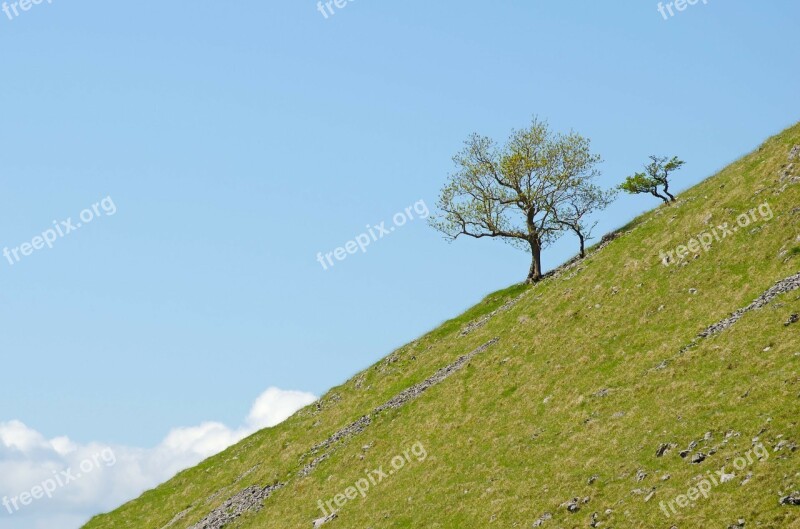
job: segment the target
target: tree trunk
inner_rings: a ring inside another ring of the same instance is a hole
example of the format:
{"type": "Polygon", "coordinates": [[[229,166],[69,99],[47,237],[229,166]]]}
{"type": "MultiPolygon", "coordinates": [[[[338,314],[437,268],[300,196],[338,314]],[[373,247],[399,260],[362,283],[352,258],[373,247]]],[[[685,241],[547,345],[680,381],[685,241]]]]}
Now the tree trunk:
{"type": "Polygon", "coordinates": [[[527,278],[526,283],[531,284],[538,282],[542,279],[541,260],[541,246],[535,242],[531,242],[531,250],[532,260],[530,270],[527,278]]]}
{"type": "Polygon", "coordinates": [[[669,205],[670,204],[670,200],[666,197],[657,192],[653,191],[651,191],[651,194],[656,197],[659,198],[669,205]]]}
{"type": "Polygon", "coordinates": [[[580,255],[581,259],[586,257],[585,246],[585,237],[582,233],[578,233],[578,235],[580,243],[580,255]]]}
{"type": "Polygon", "coordinates": [[[675,202],[676,201],[675,196],[670,193],[669,190],[669,186],[668,175],[665,175],[663,181],[663,190],[664,194],[666,194],[671,202],[675,202]]]}

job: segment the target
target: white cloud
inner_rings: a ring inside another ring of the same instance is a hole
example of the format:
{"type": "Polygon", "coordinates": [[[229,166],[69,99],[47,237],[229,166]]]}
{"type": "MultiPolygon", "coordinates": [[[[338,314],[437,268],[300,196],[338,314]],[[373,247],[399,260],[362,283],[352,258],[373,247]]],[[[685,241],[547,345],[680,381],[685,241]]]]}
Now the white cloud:
{"type": "Polygon", "coordinates": [[[158,446],[149,449],[93,443],[78,445],[66,437],[49,439],[17,420],[0,423],[0,503],[0,529],[67,529],[80,527],[93,514],[110,510],[167,480],[180,471],[218,453],[258,430],[278,424],[302,407],[318,399],[310,393],[269,388],[257,398],[242,426],[234,429],[218,422],[208,422],[197,426],[172,429],[158,446]],[[32,499],[28,505],[22,505],[23,493],[40,495],[40,499],[32,499]],[[13,498],[21,509],[15,510],[13,498]]]}
{"type": "Polygon", "coordinates": [[[248,427],[255,431],[276,425],[287,419],[298,409],[315,401],[316,397],[308,393],[297,391],[284,391],[277,388],[269,388],[256,399],[247,418],[248,427]]]}

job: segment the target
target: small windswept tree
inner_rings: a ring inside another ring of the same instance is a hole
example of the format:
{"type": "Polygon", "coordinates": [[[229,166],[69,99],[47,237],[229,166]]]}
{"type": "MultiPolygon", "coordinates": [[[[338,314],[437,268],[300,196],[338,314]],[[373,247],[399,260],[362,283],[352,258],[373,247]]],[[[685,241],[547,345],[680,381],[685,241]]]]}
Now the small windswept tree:
{"type": "Polygon", "coordinates": [[[661,199],[666,203],[675,202],[675,198],[669,191],[670,184],[669,179],[671,173],[680,169],[686,163],[677,157],[673,157],[670,159],[666,157],[658,157],[654,155],[650,157],[651,162],[645,166],[645,172],[640,172],[628,177],[618,188],[630,194],[650,194],[661,199]]]}
{"type": "Polygon", "coordinates": [[[513,131],[505,146],[499,147],[489,138],[475,134],[466,139],[463,150],[453,157],[456,169],[442,190],[438,203],[439,212],[431,218],[431,225],[451,240],[464,236],[475,238],[498,238],[531,253],[531,264],[527,279],[528,283],[537,282],[543,277],[541,251],[563,234],[566,225],[559,222],[559,212],[567,207],[576,190],[587,184],[600,173],[595,166],[602,160],[590,151],[590,141],[576,133],[558,134],[551,132],[547,123],[534,118],[529,128],[513,131]]]}
{"type": "Polygon", "coordinates": [[[585,245],[587,241],[592,239],[592,233],[598,222],[591,222],[589,217],[593,212],[604,209],[613,201],[617,194],[616,190],[605,191],[594,184],[589,182],[583,182],[569,193],[568,198],[557,212],[557,221],[564,228],[571,231],[578,237],[580,258],[586,257],[585,245]]]}

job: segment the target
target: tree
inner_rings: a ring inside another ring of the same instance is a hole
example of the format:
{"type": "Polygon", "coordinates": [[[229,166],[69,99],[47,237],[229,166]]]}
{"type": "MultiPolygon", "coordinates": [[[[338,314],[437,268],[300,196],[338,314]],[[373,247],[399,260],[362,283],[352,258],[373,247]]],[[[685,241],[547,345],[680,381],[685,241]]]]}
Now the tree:
{"type": "Polygon", "coordinates": [[[439,212],[431,218],[431,225],[452,241],[461,236],[476,238],[498,238],[531,253],[531,264],[527,279],[530,284],[543,278],[541,252],[564,232],[565,225],[559,222],[558,212],[565,209],[578,188],[589,183],[600,172],[595,168],[602,159],[590,151],[590,141],[576,133],[558,134],[551,132],[547,123],[534,118],[529,128],[513,131],[505,146],[499,147],[490,138],[474,134],[465,141],[464,148],[453,158],[456,168],[441,191],[438,203],[439,212]]]}
{"type": "Polygon", "coordinates": [[[584,182],[569,193],[568,198],[557,213],[557,221],[565,228],[575,233],[579,240],[581,258],[586,257],[585,242],[592,239],[592,232],[598,222],[589,223],[588,216],[595,211],[604,209],[613,201],[617,194],[616,190],[604,191],[594,184],[588,182],[584,182]]]}
{"type": "Polygon", "coordinates": [[[645,165],[645,172],[640,172],[628,177],[619,187],[622,190],[631,194],[650,194],[661,199],[666,203],[675,202],[675,197],[669,191],[669,178],[671,173],[680,169],[686,163],[677,157],[670,158],[653,156],[650,156],[651,163],[645,165]]]}

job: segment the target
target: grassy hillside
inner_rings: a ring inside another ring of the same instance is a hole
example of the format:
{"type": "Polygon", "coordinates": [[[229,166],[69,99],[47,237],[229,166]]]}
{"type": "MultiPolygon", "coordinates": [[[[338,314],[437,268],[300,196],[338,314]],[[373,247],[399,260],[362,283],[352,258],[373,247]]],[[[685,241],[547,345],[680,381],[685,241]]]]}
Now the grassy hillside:
{"type": "Polygon", "coordinates": [[[205,518],[242,490],[249,492],[213,515],[224,520],[230,511],[243,511],[224,527],[241,529],[308,528],[324,514],[318,504],[338,500],[337,515],[324,528],[419,528],[552,527],[677,528],[720,527],[800,528],[800,507],[779,502],[800,487],[800,323],[791,323],[800,312],[800,292],[790,283],[761,307],[744,313],[733,325],[702,339],[697,334],[760,297],[777,282],[800,272],[800,177],[800,156],[788,167],[791,149],[800,143],[799,124],[766,142],[761,148],[681,195],[676,206],[663,206],[635,220],[590,255],[533,287],[515,286],[492,295],[470,311],[395,352],[279,426],[258,433],[112,513],[94,518],[86,529],[182,529],[220,526],[205,518]],[[726,222],[731,226],[723,239],[721,229],[709,249],[664,266],[659,256],[726,222]],[[369,490],[354,497],[351,486],[369,479],[369,490]],[[749,225],[733,231],[739,215],[751,212],[749,225]],[[392,470],[395,455],[403,460],[402,469],[392,470]],[[689,493],[693,506],[679,507],[689,493]]]}

